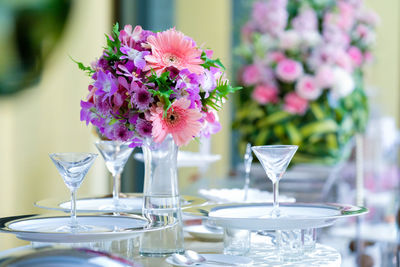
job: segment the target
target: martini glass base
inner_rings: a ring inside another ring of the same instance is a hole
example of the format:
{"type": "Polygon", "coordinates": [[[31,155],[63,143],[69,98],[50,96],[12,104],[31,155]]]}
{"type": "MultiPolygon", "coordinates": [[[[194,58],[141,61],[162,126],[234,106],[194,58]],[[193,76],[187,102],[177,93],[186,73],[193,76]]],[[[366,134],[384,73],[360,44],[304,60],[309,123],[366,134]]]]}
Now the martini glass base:
{"type": "MultiPolygon", "coordinates": [[[[50,229],[51,232],[68,233],[76,233],[95,232],[102,232],[109,231],[109,229],[108,228],[90,225],[81,225],[83,224],[73,225],[70,224],[68,225],[59,226],[53,229],[50,229]]],[[[48,231],[49,231],[47,227],[46,229],[48,231]]]]}

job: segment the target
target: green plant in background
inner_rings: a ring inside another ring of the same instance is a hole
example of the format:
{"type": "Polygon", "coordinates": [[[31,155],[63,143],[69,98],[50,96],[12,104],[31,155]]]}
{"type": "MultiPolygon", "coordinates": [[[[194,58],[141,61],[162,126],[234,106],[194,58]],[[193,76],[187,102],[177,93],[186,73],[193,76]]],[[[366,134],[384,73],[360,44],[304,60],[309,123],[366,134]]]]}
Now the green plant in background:
{"type": "Polygon", "coordinates": [[[357,0],[322,1],[312,0],[301,1],[291,0],[271,0],[254,2],[251,18],[242,28],[242,43],[236,50],[245,64],[240,68],[238,81],[245,88],[237,94],[237,113],[232,127],[240,132],[240,150],[243,154],[247,142],[255,145],[278,144],[294,144],[300,146],[293,163],[312,162],[333,164],[343,157],[344,148],[355,133],[364,131],[368,118],[368,105],[363,86],[363,66],[371,60],[370,48],[375,38],[374,29],[378,19],[374,12],[368,10],[357,0]]]}
{"type": "Polygon", "coordinates": [[[0,58],[0,95],[8,95],[17,92],[34,84],[39,80],[44,61],[51,51],[61,34],[65,24],[70,7],[72,1],[66,0],[37,0],[33,1],[13,0],[4,0],[0,2],[0,50],[3,54],[0,58]]]}

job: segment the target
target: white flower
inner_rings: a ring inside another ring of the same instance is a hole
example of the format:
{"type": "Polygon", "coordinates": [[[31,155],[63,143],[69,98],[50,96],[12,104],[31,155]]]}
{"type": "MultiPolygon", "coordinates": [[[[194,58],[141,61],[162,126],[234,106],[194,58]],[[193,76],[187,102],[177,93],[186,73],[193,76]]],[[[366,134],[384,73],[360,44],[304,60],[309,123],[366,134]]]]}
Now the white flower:
{"type": "Polygon", "coordinates": [[[333,69],[333,73],[334,81],[331,90],[332,93],[335,98],[341,98],[351,94],[355,87],[355,84],[353,78],[350,73],[344,70],[343,68],[336,67],[333,69]]]}
{"type": "Polygon", "coordinates": [[[307,32],[302,32],[301,35],[302,43],[307,46],[310,47],[314,47],[320,43],[322,39],[321,35],[318,32],[314,31],[305,31],[307,32]]]}
{"type": "Polygon", "coordinates": [[[285,31],[280,34],[280,40],[279,44],[280,48],[288,50],[294,50],[298,48],[300,43],[300,37],[299,33],[294,30],[287,30],[289,31],[285,31]]]}

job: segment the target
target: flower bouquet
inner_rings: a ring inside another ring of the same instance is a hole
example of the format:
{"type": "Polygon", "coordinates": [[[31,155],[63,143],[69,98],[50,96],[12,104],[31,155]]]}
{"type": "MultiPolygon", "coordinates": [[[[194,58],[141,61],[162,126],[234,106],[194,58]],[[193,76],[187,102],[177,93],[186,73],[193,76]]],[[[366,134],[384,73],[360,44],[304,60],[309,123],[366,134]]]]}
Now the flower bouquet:
{"type": "Polygon", "coordinates": [[[239,81],[245,88],[238,97],[236,118],[233,125],[241,134],[240,146],[243,151],[247,142],[257,145],[272,144],[295,144],[300,146],[293,162],[315,162],[331,164],[337,162],[342,155],[343,149],[353,135],[364,130],[368,116],[367,98],[363,89],[363,66],[371,60],[370,48],[375,38],[374,29],[378,19],[374,13],[364,7],[361,0],[317,0],[298,1],[292,0],[254,1],[251,17],[242,29],[242,43],[236,50],[242,58],[243,65],[239,72],[239,81]]]}
{"type": "Polygon", "coordinates": [[[163,225],[167,222],[173,226],[161,232],[147,233],[142,236],[140,246],[140,254],[146,256],[158,256],[184,252],[183,233],[177,172],[177,158],[178,146],[186,145],[192,139],[201,136],[208,137],[221,129],[216,112],[221,106],[228,94],[239,89],[232,87],[224,77],[224,67],[218,59],[212,59],[212,51],[199,48],[193,39],[174,29],[156,33],[127,25],[120,31],[117,23],[113,29],[111,36],[107,36],[107,44],[100,58],[89,67],[78,62],[78,66],[89,74],[93,80],[86,101],[81,101],[81,120],[96,126],[101,135],[108,139],[129,142],[131,147],[142,146],[145,167],[142,214],[155,225],[163,225]]]}
{"type": "Polygon", "coordinates": [[[224,67],[219,59],[212,59],[212,50],[201,49],[196,44],[194,40],[173,28],[165,31],[156,33],[144,30],[139,25],[133,29],[131,25],[127,25],[120,31],[117,23],[113,28],[112,35],[107,37],[107,44],[100,58],[89,66],[77,62],[80,69],[86,71],[94,81],[88,87],[89,92],[86,101],[81,101],[81,120],[96,126],[101,135],[108,139],[130,142],[131,147],[141,146],[145,138],[150,138],[159,144],[170,134],[178,146],[185,145],[192,139],[199,136],[209,136],[219,131],[221,127],[216,112],[221,106],[228,94],[239,89],[231,87],[223,75],[224,67]]]}

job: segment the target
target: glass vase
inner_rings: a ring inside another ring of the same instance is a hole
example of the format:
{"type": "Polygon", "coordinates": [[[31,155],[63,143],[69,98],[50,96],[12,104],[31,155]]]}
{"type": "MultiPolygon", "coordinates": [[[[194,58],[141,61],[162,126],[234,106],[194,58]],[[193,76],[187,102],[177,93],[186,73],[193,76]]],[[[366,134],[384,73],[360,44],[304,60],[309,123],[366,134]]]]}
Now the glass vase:
{"type": "Polygon", "coordinates": [[[143,234],[140,246],[140,252],[141,256],[161,257],[171,254],[184,252],[184,244],[180,197],[178,188],[177,169],[177,158],[178,148],[169,134],[161,144],[156,143],[149,139],[145,140],[142,148],[144,157],[145,171],[143,197],[144,199],[142,212],[144,217],[150,220],[152,225],[159,226],[169,224],[169,226],[162,230],[143,234]]]}

